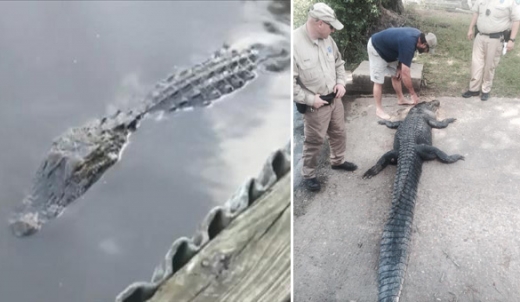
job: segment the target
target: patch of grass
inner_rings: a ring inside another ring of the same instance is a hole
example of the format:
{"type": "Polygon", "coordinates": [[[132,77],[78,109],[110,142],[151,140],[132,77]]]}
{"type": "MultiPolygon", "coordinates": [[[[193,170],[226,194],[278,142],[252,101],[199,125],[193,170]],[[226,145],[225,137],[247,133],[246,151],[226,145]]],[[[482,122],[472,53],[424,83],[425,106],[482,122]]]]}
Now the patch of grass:
{"type": "MultiPolygon", "coordinates": [[[[468,88],[470,76],[471,57],[473,42],[466,39],[466,35],[471,19],[471,14],[433,10],[417,10],[406,12],[414,17],[411,26],[415,26],[425,33],[432,32],[437,36],[438,46],[434,55],[425,54],[416,56],[414,62],[424,64],[423,75],[426,87],[421,90],[421,94],[440,96],[458,96],[468,88]]],[[[502,57],[496,70],[493,84],[492,95],[500,97],[520,97],[520,84],[518,78],[520,67],[520,48],[516,45],[513,51],[502,57]]]]}

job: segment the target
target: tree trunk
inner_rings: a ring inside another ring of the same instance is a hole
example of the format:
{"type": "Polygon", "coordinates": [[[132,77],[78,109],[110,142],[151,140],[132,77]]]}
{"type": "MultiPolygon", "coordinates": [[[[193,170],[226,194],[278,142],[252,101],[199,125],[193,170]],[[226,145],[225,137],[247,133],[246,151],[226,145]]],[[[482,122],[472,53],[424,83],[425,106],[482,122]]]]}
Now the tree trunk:
{"type": "Polygon", "coordinates": [[[397,14],[401,14],[404,12],[404,8],[402,0],[382,0],[381,3],[383,7],[389,10],[396,12],[397,14]]]}

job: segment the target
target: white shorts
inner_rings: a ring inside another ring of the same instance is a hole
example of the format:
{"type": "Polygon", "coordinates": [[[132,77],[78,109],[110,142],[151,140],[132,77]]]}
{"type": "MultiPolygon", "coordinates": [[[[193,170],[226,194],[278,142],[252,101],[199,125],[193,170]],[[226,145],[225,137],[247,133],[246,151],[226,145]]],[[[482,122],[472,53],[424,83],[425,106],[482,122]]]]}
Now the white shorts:
{"type": "Polygon", "coordinates": [[[367,46],[367,51],[369,56],[370,72],[370,78],[373,83],[383,84],[385,76],[395,76],[397,72],[398,61],[391,62],[387,62],[382,58],[380,56],[375,49],[372,44],[371,39],[369,39],[367,46]]]}

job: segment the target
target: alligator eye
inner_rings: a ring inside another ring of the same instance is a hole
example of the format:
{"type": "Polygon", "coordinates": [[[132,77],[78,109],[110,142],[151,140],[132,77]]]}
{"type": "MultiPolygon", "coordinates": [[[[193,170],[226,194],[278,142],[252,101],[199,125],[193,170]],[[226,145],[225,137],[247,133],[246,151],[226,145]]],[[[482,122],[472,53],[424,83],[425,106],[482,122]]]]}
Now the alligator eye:
{"type": "Polygon", "coordinates": [[[188,104],[188,100],[184,99],[180,101],[178,105],[178,107],[183,107],[188,104]]]}
{"type": "Polygon", "coordinates": [[[216,91],[212,91],[211,96],[212,99],[217,99],[221,97],[221,93],[219,91],[215,90],[216,91]]]}

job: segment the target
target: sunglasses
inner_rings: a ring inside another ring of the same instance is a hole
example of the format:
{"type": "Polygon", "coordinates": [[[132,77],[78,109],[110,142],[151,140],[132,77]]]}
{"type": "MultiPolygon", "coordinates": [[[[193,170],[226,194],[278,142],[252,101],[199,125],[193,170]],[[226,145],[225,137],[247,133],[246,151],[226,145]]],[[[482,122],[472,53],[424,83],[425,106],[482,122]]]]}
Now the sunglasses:
{"type": "Polygon", "coordinates": [[[335,29],[331,24],[324,21],[322,22],[326,24],[328,25],[329,25],[329,26],[331,30],[332,31],[336,30],[335,29]]]}

